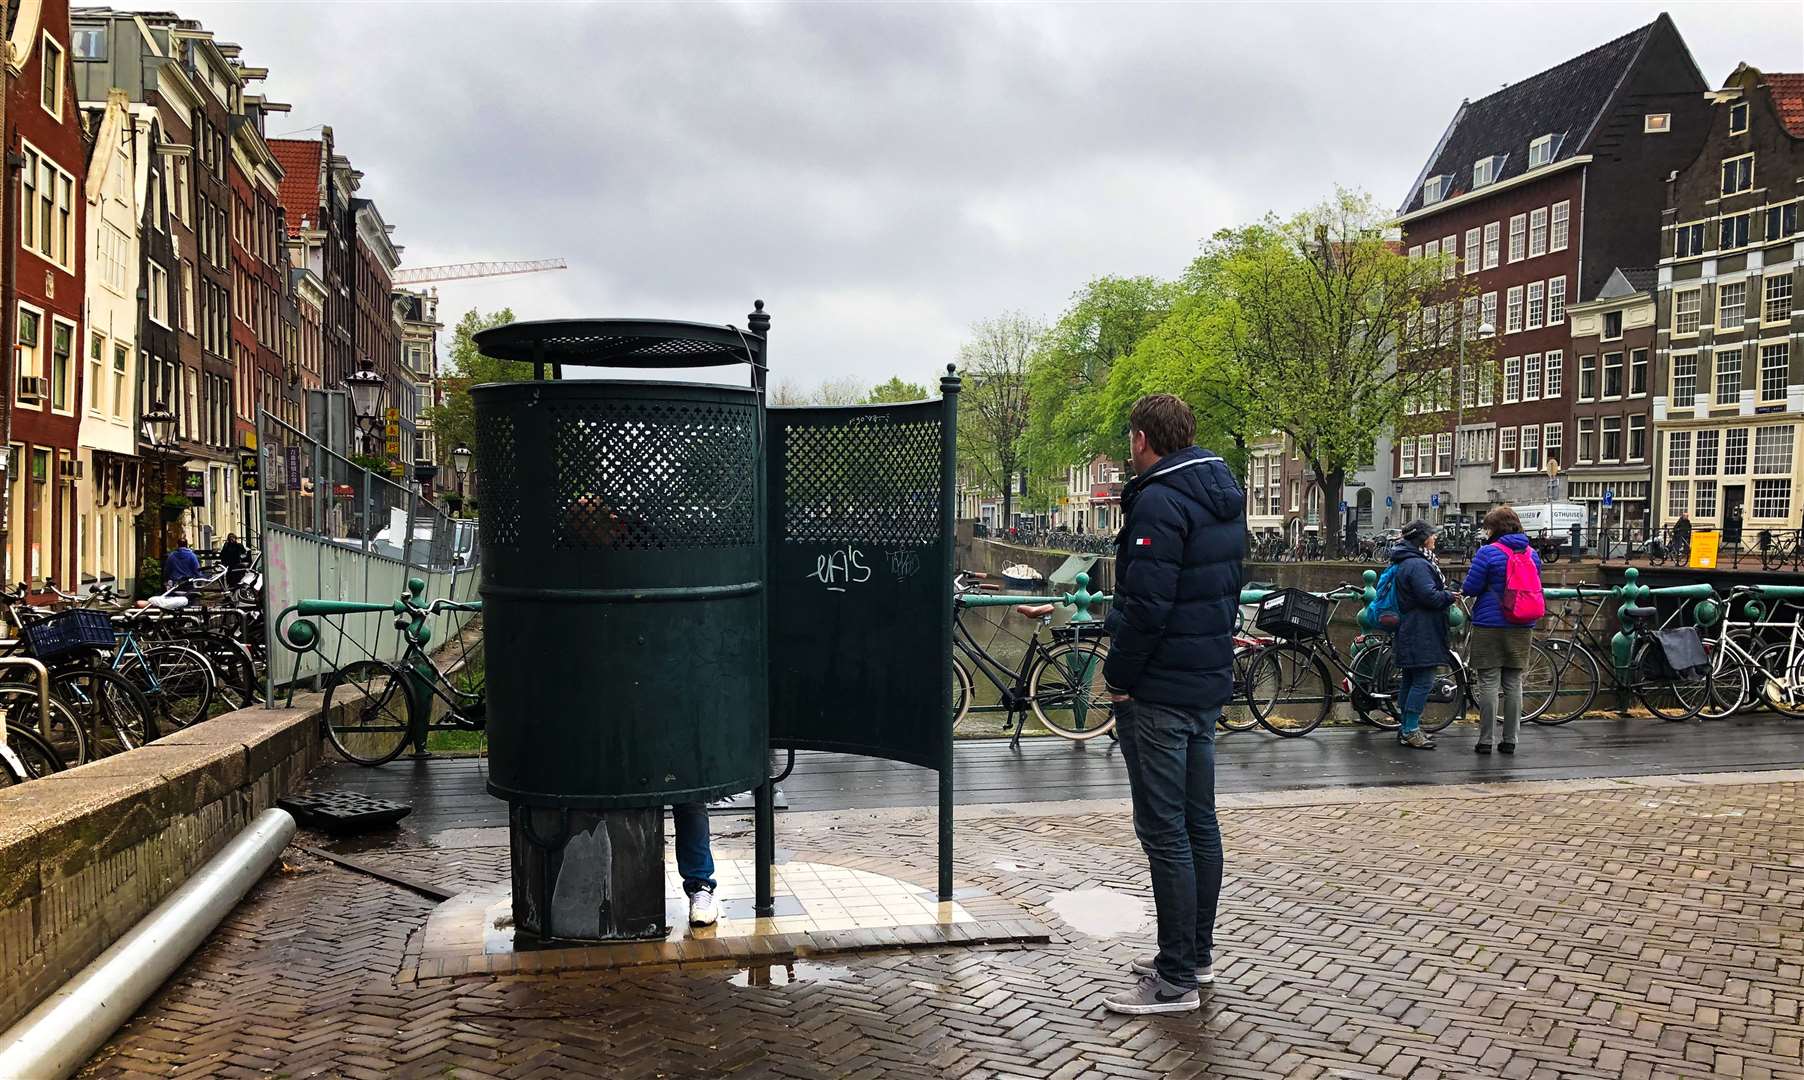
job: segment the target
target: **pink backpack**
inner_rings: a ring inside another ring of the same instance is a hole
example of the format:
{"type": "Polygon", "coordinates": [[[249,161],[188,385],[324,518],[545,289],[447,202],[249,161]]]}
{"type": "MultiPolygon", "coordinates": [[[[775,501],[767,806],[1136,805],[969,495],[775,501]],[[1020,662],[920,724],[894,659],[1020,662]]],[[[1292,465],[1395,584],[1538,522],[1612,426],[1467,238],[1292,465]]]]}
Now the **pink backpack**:
{"type": "Polygon", "coordinates": [[[1495,546],[1503,550],[1506,558],[1504,586],[1501,595],[1501,611],[1506,621],[1517,625],[1530,625],[1545,615],[1545,601],[1541,579],[1531,549],[1516,550],[1499,541],[1495,546]]]}

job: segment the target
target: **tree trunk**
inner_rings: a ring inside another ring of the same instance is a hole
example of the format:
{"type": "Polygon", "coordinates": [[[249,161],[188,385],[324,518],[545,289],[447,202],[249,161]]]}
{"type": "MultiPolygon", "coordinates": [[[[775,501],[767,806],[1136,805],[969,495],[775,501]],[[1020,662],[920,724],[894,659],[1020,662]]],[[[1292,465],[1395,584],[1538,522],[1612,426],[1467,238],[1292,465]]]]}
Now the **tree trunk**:
{"type": "Polygon", "coordinates": [[[1344,554],[1345,516],[1340,509],[1345,479],[1345,468],[1339,468],[1325,475],[1318,466],[1311,465],[1312,471],[1322,492],[1322,526],[1324,534],[1324,551],[1327,559],[1340,559],[1344,554]]]}

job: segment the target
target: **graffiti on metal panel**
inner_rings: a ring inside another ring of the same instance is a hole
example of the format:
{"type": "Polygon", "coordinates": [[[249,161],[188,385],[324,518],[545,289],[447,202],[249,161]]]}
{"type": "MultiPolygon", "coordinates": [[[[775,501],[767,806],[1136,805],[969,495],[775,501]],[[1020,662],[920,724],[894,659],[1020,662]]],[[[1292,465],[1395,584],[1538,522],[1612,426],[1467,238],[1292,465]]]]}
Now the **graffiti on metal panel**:
{"type": "Polygon", "coordinates": [[[845,592],[848,585],[864,583],[871,578],[871,570],[863,561],[863,552],[850,545],[817,556],[816,569],[806,576],[826,586],[828,591],[845,592]]]}

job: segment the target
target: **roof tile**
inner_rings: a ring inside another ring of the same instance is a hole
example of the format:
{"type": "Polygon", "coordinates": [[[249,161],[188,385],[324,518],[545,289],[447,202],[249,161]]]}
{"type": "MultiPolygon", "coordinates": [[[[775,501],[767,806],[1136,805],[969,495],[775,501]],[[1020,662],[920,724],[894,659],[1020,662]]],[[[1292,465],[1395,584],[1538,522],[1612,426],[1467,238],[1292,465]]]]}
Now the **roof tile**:
{"type": "Polygon", "coordinates": [[[1804,73],[1764,73],[1762,77],[1783,125],[1792,136],[1804,139],[1804,73]]]}
{"type": "Polygon", "coordinates": [[[285,211],[289,235],[298,235],[302,218],[317,219],[323,201],[320,186],[322,143],[316,140],[268,139],[268,143],[284,174],[279,189],[279,199],[285,211]]]}

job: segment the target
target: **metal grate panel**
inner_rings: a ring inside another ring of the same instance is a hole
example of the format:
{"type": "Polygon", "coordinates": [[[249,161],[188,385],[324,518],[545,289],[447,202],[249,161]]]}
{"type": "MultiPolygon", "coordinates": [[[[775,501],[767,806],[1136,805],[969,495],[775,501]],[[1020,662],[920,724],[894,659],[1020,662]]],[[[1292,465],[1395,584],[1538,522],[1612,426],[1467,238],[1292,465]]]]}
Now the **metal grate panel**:
{"type": "Polygon", "coordinates": [[[741,547],[755,543],[755,410],[705,403],[625,401],[553,407],[550,411],[556,490],[553,547],[566,550],[625,550],[741,547]]]}
{"type": "Polygon", "coordinates": [[[490,547],[517,548],[520,541],[520,511],[518,482],[515,474],[517,457],[512,417],[502,415],[485,422],[485,437],[478,440],[477,483],[480,510],[479,523],[483,542],[490,547]]]}
{"type": "Polygon", "coordinates": [[[783,442],[784,519],[782,540],[786,543],[866,543],[894,548],[932,544],[940,541],[941,457],[941,424],[937,421],[898,422],[881,413],[857,416],[834,426],[797,423],[787,427],[783,442]]]}

